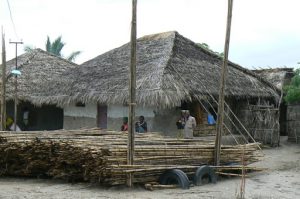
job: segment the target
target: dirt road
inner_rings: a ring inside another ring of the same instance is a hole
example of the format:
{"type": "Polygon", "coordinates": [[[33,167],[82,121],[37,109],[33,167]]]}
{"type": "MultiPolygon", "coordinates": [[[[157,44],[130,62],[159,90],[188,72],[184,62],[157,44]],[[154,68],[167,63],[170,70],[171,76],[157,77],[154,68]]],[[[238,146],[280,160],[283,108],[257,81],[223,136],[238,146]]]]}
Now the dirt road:
{"type": "MultiPolygon", "coordinates": [[[[88,184],[83,183],[71,184],[50,180],[33,179],[3,178],[0,178],[0,199],[21,199],[25,198],[30,199],[46,198],[63,199],[71,198],[75,199],[80,198],[97,198],[122,199],[120,198],[148,199],[153,198],[162,199],[173,198],[171,199],[214,198],[235,198],[239,188],[240,178],[223,179],[216,184],[210,184],[199,187],[192,187],[188,190],[174,189],[147,191],[141,187],[137,187],[132,190],[122,187],[103,188],[88,184]]],[[[254,173],[251,178],[247,178],[246,183],[246,198],[262,199],[264,198],[293,199],[300,198],[300,145],[293,144],[286,142],[286,136],[282,142],[281,147],[264,150],[265,158],[262,162],[257,163],[256,165],[269,168],[268,170],[260,173],[254,173]]]]}

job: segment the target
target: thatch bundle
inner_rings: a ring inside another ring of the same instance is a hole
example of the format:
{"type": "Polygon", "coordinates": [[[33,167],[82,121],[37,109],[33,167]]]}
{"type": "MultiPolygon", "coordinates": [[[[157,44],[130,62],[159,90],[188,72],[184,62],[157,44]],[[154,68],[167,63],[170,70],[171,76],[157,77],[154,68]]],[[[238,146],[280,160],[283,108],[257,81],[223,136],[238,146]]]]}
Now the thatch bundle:
{"type": "MultiPolygon", "coordinates": [[[[70,180],[99,182],[102,184],[124,184],[126,179],[126,174],[133,172],[135,176],[135,182],[144,183],[156,181],[160,175],[167,169],[176,168],[180,168],[188,173],[193,173],[198,166],[204,164],[212,164],[213,158],[214,144],[203,139],[178,139],[163,137],[156,133],[140,134],[136,135],[135,160],[135,165],[130,166],[126,165],[127,147],[127,134],[122,132],[103,131],[91,129],[90,130],[29,132],[24,133],[4,132],[0,132],[0,174],[4,175],[21,176],[42,176],[70,180]]],[[[248,145],[222,146],[221,163],[241,162],[241,155],[249,163],[259,160],[260,155],[256,149],[256,144],[246,144],[248,145]]]]}

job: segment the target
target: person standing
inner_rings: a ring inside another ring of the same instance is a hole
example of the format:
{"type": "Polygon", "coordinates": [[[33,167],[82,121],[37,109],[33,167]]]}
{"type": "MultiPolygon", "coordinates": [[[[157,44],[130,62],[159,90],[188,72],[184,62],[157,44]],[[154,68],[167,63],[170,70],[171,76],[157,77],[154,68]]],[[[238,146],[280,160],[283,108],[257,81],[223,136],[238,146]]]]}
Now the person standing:
{"type": "Polygon", "coordinates": [[[181,113],[181,117],[177,120],[176,125],[178,130],[177,137],[179,139],[183,138],[183,134],[185,123],[185,119],[184,110],[182,110],[181,113]]]}
{"type": "Polygon", "coordinates": [[[136,132],[140,133],[144,133],[147,132],[147,124],[145,120],[144,116],[140,116],[139,119],[139,121],[135,123],[135,128],[136,132]]]}
{"type": "Polygon", "coordinates": [[[121,131],[128,131],[128,117],[124,117],[123,119],[123,123],[121,127],[121,131]]]}
{"type": "Polygon", "coordinates": [[[193,138],[193,132],[196,127],[196,122],[195,118],[191,116],[189,110],[185,110],[184,113],[185,122],[184,129],[184,138],[193,138]]]}

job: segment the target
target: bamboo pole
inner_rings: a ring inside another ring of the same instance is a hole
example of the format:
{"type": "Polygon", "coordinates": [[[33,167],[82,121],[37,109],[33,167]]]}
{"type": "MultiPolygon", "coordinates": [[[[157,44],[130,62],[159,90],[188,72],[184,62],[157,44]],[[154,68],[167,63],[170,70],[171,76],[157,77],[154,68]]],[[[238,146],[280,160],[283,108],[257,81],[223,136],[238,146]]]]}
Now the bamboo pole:
{"type": "MultiPolygon", "coordinates": [[[[134,173],[133,183],[142,183],[157,182],[160,175],[167,170],[176,168],[181,169],[188,174],[192,174],[200,165],[213,163],[213,158],[214,144],[207,144],[207,147],[201,142],[192,146],[190,145],[188,140],[181,139],[187,145],[168,145],[169,138],[160,138],[163,142],[158,145],[153,143],[151,139],[151,133],[136,136],[135,160],[133,165],[127,165],[127,136],[123,136],[123,133],[110,131],[110,134],[100,130],[77,130],[78,132],[63,130],[58,131],[41,131],[24,133],[12,132],[0,132],[0,162],[3,162],[0,166],[5,175],[18,176],[32,176],[47,175],[48,177],[62,179],[76,179],[80,181],[92,181],[99,180],[100,184],[112,185],[123,184],[127,183],[126,176],[131,173],[134,173]],[[139,141],[147,138],[146,142],[139,141]],[[150,161],[147,159],[154,159],[150,161]]],[[[229,162],[240,162],[240,158],[244,153],[244,159],[249,163],[259,161],[259,157],[256,154],[257,150],[255,144],[248,144],[244,145],[227,145],[223,146],[221,162],[225,164],[229,162]]],[[[217,166],[212,168],[223,173],[229,173],[242,170],[242,165],[237,165],[233,166],[217,166]]],[[[262,169],[245,165],[244,170],[255,171],[263,170],[262,169]]]]}
{"type": "MultiPolygon", "coordinates": [[[[131,55],[130,68],[129,89],[129,97],[130,95],[129,104],[129,116],[128,143],[127,160],[127,164],[129,165],[133,165],[134,161],[134,138],[135,126],[134,122],[135,118],[135,107],[136,103],[135,99],[136,91],[136,30],[136,16],[137,0],[132,0],[132,12],[131,33],[131,55]]],[[[133,174],[129,173],[131,174],[128,174],[127,185],[132,188],[133,182],[133,174]]]]}
{"type": "Polygon", "coordinates": [[[224,113],[224,99],[226,80],[228,70],[227,66],[229,49],[230,37],[231,22],[232,14],[233,0],[228,0],[228,4],[227,23],[226,34],[224,50],[224,56],[223,63],[221,71],[221,79],[220,84],[219,99],[218,110],[217,129],[217,133],[215,142],[214,163],[214,164],[219,166],[220,162],[221,141],[223,131],[224,113]]]}
{"type": "MultiPolygon", "coordinates": [[[[17,78],[18,80],[17,74],[15,74],[15,83],[14,85],[15,87],[14,107],[14,131],[16,131],[17,123],[17,116],[18,110],[17,112],[18,98],[18,82],[17,78]]],[[[11,41],[8,43],[13,44],[15,44],[15,51],[16,55],[15,60],[15,70],[18,70],[18,65],[17,58],[18,60],[17,52],[18,46],[19,44],[23,44],[23,42],[21,41],[14,41],[16,42],[11,41]]]]}
{"type": "Polygon", "coordinates": [[[5,40],[5,36],[2,28],[2,77],[1,94],[1,119],[0,130],[5,130],[6,122],[6,101],[5,97],[6,89],[6,57],[5,40]]]}

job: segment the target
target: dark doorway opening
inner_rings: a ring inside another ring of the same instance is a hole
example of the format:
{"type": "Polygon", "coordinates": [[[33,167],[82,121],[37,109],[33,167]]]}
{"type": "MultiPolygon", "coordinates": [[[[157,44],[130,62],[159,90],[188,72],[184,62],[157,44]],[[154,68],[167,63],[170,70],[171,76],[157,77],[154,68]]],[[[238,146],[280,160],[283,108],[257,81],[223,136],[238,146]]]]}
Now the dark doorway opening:
{"type": "MultiPolygon", "coordinates": [[[[21,102],[18,104],[17,117],[17,124],[23,131],[50,130],[55,130],[62,129],[63,127],[63,109],[59,108],[54,105],[44,105],[40,107],[37,107],[32,104],[28,102],[21,102]],[[25,112],[27,112],[27,116],[26,114],[25,112]]],[[[9,117],[13,118],[14,114],[14,105],[13,101],[8,101],[7,104],[7,117],[9,117]]]]}
{"type": "Polygon", "coordinates": [[[97,127],[104,129],[107,129],[107,106],[105,105],[98,105],[97,108],[97,127]]]}
{"type": "Polygon", "coordinates": [[[287,106],[283,103],[281,103],[280,106],[280,114],[279,118],[280,130],[280,136],[287,136],[287,106]]]}

